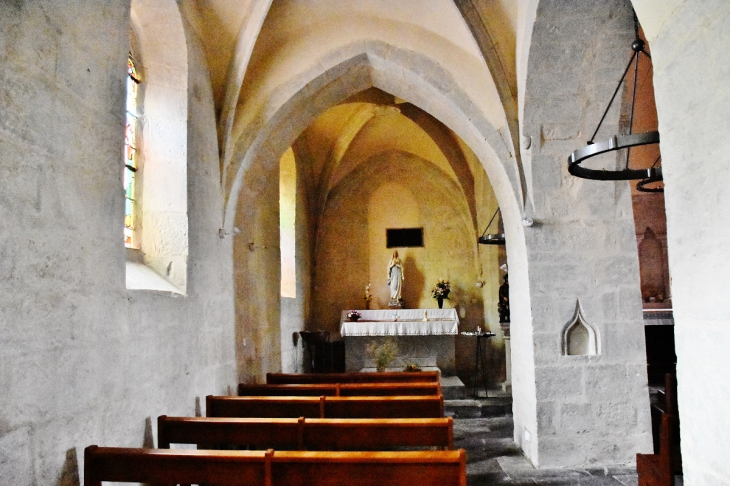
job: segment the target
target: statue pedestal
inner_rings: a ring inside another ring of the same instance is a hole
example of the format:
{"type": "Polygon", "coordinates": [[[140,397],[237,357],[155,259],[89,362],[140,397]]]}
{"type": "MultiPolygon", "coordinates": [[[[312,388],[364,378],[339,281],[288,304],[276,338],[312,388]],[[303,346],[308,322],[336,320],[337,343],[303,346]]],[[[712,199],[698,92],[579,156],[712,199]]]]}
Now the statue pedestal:
{"type": "Polygon", "coordinates": [[[388,305],[388,309],[403,309],[404,307],[404,302],[401,298],[400,300],[391,300],[388,305]]]}

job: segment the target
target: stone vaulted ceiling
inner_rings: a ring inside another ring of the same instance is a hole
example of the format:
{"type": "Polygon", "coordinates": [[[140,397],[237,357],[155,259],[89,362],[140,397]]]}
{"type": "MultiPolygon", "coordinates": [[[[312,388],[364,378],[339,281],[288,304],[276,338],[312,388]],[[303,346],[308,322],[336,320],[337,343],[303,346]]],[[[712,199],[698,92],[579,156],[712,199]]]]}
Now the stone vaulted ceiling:
{"type": "MultiPolygon", "coordinates": [[[[516,82],[514,52],[517,9],[515,2],[478,0],[472,1],[431,0],[426,10],[421,2],[395,2],[376,0],[341,3],[333,1],[204,0],[187,4],[183,7],[194,11],[195,28],[204,41],[219,122],[219,138],[224,169],[229,164],[243,127],[260,111],[275,87],[284,83],[295,73],[316,62],[330,50],[349,43],[383,39],[390,44],[462,61],[462,65],[470,63],[475,93],[490,80],[488,61],[499,66],[502,102],[490,99],[487,92],[482,97],[496,121],[505,117],[504,107],[515,106],[516,82]],[[470,18],[476,7],[490,15],[470,18]],[[482,44],[488,27],[488,48],[478,45],[475,36],[482,44]]],[[[305,149],[313,164],[311,171],[320,201],[350,171],[369,158],[389,150],[406,152],[433,163],[468,194],[472,189],[473,177],[453,133],[418,107],[373,88],[362,96],[327,110],[302,134],[296,145],[299,152],[305,149]]],[[[497,121],[496,126],[507,126],[506,121],[497,121]]],[[[508,130],[516,130],[514,122],[508,130]]]]}

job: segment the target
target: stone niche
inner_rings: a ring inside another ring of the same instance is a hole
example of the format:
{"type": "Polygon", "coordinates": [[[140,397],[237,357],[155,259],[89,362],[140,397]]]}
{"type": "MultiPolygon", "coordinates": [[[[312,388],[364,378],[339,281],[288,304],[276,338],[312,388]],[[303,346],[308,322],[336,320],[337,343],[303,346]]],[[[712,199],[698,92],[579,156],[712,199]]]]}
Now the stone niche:
{"type": "Polygon", "coordinates": [[[573,316],[564,327],[562,335],[562,354],[565,356],[593,356],[599,354],[599,343],[597,333],[594,327],[587,322],[585,318],[579,301],[577,301],[575,312],[573,316]]]}

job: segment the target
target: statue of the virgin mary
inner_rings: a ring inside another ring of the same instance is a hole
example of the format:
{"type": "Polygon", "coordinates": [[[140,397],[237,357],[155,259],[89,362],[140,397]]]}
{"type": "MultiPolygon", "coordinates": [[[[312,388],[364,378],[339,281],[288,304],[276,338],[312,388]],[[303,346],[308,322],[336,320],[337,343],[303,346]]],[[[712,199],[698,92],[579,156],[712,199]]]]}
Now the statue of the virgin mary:
{"type": "Polygon", "coordinates": [[[393,255],[388,265],[388,283],[390,290],[390,299],[388,307],[391,308],[403,308],[402,291],[402,284],[404,280],[403,264],[398,255],[398,251],[394,250],[393,255]]]}

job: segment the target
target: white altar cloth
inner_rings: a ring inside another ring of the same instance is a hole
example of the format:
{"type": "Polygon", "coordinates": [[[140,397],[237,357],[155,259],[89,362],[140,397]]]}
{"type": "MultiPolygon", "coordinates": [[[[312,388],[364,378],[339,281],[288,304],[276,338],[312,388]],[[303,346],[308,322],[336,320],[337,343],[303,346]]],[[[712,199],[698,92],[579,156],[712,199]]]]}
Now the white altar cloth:
{"type": "Polygon", "coordinates": [[[385,309],[383,310],[357,310],[363,316],[357,321],[352,322],[347,319],[347,311],[343,311],[341,315],[340,331],[341,337],[354,336],[408,336],[431,335],[458,335],[459,320],[456,309],[385,309]]]}

